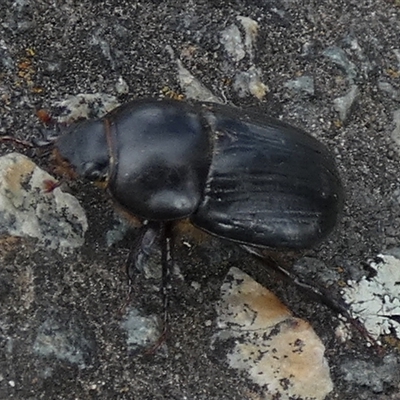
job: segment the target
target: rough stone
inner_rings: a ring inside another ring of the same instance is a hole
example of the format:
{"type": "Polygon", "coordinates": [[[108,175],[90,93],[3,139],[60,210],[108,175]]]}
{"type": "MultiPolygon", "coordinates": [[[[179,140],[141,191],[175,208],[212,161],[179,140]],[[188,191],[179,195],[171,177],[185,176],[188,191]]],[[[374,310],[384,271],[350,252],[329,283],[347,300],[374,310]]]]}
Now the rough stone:
{"type": "Polygon", "coordinates": [[[353,316],[361,321],[370,334],[376,339],[383,335],[395,334],[400,339],[400,323],[399,319],[400,311],[400,259],[392,255],[386,255],[382,254],[378,256],[379,261],[370,263],[370,268],[375,271],[375,276],[364,276],[358,281],[348,281],[348,287],[344,288],[342,292],[343,297],[350,307],[350,310],[353,316]]]}
{"type": "Polygon", "coordinates": [[[37,166],[27,157],[17,153],[10,153],[0,158],[0,233],[8,235],[21,236],[27,236],[37,238],[40,244],[63,253],[84,245],[84,235],[88,227],[86,216],[84,211],[75,197],[57,187],[50,190],[46,190],[46,182],[56,183],[55,179],[37,166]]]}
{"type": "Polygon", "coordinates": [[[250,380],[263,390],[266,398],[277,398],[284,399],[301,398],[324,399],[333,388],[328,365],[324,355],[325,348],[308,322],[294,317],[275,295],[263,287],[237,268],[231,268],[221,289],[221,300],[218,307],[218,316],[217,323],[219,331],[215,337],[216,342],[233,343],[226,356],[230,367],[246,372],[250,380]]]}

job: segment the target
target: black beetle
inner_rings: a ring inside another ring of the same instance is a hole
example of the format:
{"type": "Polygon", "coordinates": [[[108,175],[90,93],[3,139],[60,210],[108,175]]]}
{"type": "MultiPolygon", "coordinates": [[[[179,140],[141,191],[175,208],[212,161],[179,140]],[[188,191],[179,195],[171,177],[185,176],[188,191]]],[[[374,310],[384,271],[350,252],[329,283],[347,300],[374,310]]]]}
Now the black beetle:
{"type": "MultiPolygon", "coordinates": [[[[334,227],[343,204],[343,190],[335,163],[331,155],[321,143],[301,130],[273,118],[244,111],[231,106],[200,102],[186,103],[181,101],[147,99],[132,101],[114,110],[101,119],[81,122],[72,126],[54,142],[58,156],[72,166],[77,174],[95,181],[104,180],[109,192],[119,207],[129,214],[140,218],[144,222],[128,258],[127,269],[131,284],[137,269],[142,269],[156,240],[161,239],[164,312],[164,334],[167,326],[167,282],[171,265],[171,222],[187,218],[194,225],[210,233],[241,244],[253,254],[262,256],[259,249],[265,248],[282,249],[301,249],[311,247],[324,238],[334,227]]],[[[320,291],[311,289],[323,300],[324,296],[320,291]]]]}
{"type": "Polygon", "coordinates": [[[192,224],[212,234],[231,240],[257,247],[268,247],[276,249],[301,249],[313,246],[327,235],[335,225],[342,206],[343,191],[339,175],[332,156],[322,144],[301,130],[269,117],[250,113],[231,106],[198,102],[190,104],[181,101],[146,99],[132,101],[114,110],[101,119],[84,121],[71,126],[68,131],[57,139],[55,145],[62,158],[68,161],[79,175],[94,180],[105,180],[109,192],[117,204],[130,214],[149,221],[171,221],[188,218],[192,224]]]}

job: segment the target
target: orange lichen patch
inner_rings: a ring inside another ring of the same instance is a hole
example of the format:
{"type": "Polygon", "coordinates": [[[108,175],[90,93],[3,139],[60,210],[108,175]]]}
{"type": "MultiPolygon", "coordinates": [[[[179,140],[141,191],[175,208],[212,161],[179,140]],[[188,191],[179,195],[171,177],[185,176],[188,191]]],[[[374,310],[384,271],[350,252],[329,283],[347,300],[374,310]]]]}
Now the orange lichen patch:
{"type": "Polygon", "coordinates": [[[77,179],[78,175],[77,174],[74,170],[69,162],[63,158],[57,149],[54,149],[51,156],[51,159],[54,165],[54,173],[56,174],[72,180],[77,179]]]}
{"type": "Polygon", "coordinates": [[[249,363],[250,376],[261,386],[268,387],[267,393],[283,399],[296,398],[308,398],[323,399],[333,388],[327,363],[324,357],[324,347],[307,321],[291,318],[276,326],[267,346],[263,347],[257,342],[253,345],[238,342],[235,355],[248,359],[255,358],[253,363],[249,363]],[[281,386],[283,381],[287,382],[287,386],[281,386]],[[260,354],[259,360],[254,356],[260,354]],[[271,348],[275,351],[267,351],[271,348]]]}
{"type": "Polygon", "coordinates": [[[32,64],[31,60],[27,59],[23,59],[18,63],[18,67],[20,71],[19,74],[23,74],[25,72],[29,72],[32,66],[32,64]]]}
{"type": "Polygon", "coordinates": [[[21,242],[22,242],[22,238],[14,236],[0,236],[0,257],[5,258],[3,257],[7,257],[8,254],[13,253],[16,249],[20,248],[21,242]]]}
{"type": "Polygon", "coordinates": [[[224,77],[222,80],[222,84],[225,86],[232,86],[233,82],[232,78],[230,77],[224,77]]]}
{"type": "Polygon", "coordinates": [[[244,329],[260,329],[275,325],[280,322],[285,320],[292,315],[289,309],[270,291],[237,269],[232,269],[232,275],[241,284],[235,285],[229,281],[225,282],[221,289],[224,307],[228,310],[229,319],[236,324],[240,325],[244,329]]]}
{"type": "Polygon", "coordinates": [[[397,349],[397,351],[400,351],[400,341],[398,338],[391,335],[384,335],[381,340],[388,345],[393,348],[397,349]]]}
{"type": "Polygon", "coordinates": [[[179,93],[170,88],[166,86],[164,87],[163,87],[161,91],[164,96],[170,98],[174,100],[184,100],[185,96],[181,93],[179,93]]]}
{"type": "Polygon", "coordinates": [[[253,280],[248,275],[236,268],[231,268],[221,289],[221,299],[217,308],[218,315],[217,324],[220,331],[216,334],[217,346],[221,344],[221,350],[229,349],[225,356],[231,368],[246,372],[248,377],[264,395],[259,398],[267,399],[277,398],[288,400],[294,398],[310,398],[322,400],[333,388],[328,365],[324,355],[324,347],[308,322],[294,317],[286,306],[282,304],[276,296],[253,280]],[[225,341],[229,341],[230,345],[225,347],[225,341]]]}
{"type": "Polygon", "coordinates": [[[23,79],[26,83],[31,84],[33,83],[32,80],[33,75],[35,74],[35,70],[33,66],[32,60],[25,58],[20,61],[17,66],[18,70],[17,74],[19,78],[23,79]]]}
{"type": "Polygon", "coordinates": [[[337,283],[339,287],[343,288],[347,287],[347,283],[345,281],[341,280],[340,280],[338,281],[337,282],[337,283]]]}
{"type": "Polygon", "coordinates": [[[31,89],[31,90],[33,93],[40,94],[44,92],[44,88],[39,86],[36,86],[31,89]]]}
{"type": "Polygon", "coordinates": [[[35,50],[31,48],[27,48],[26,51],[27,56],[32,57],[36,54],[35,50]]]}
{"type": "Polygon", "coordinates": [[[50,114],[47,110],[43,109],[40,109],[36,111],[36,115],[41,122],[47,124],[48,124],[54,121],[53,120],[50,114]]]}
{"type": "Polygon", "coordinates": [[[35,168],[35,164],[31,161],[28,158],[19,163],[18,168],[8,168],[5,173],[4,178],[8,188],[11,192],[16,193],[21,190],[21,184],[25,179],[22,177],[30,176],[35,168]]]}
{"type": "Polygon", "coordinates": [[[386,68],[386,72],[391,78],[396,79],[400,77],[400,71],[396,69],[392,68],[388,68],[387,70],[386,68]]]}
{"type": "Polygon", "coordinates": [[[97,187],[103,190],[106,190],[108,185],[108,180],[97,180],[99,181],[95,181],[94,184],[97,187]]]}
{"type": "Polygon", "coordinates": [[[343,126],[342,122],[340,120],[336,119],[333,121],[334,126],[337,128],[342,128],[343,126]]]}
{"type": "Polygon", "coordinates": [[[41,93],[44,91],[42,87],[35,85],[33,78],[36,73],[36,69],[34,65],[34,57],[36,53],[31,47],[26,50],[26,56],[20,59],[17,64],[17,75],[19,79],[15,84],[19,86],[26,85],[31,88],[34,93],[41,93]]]}
{"type": "MultiPolygon", "coordinates": [[[[257,323],[257,319],[260,319],[264,321],[267,319],[274,323],[279,320],[281,320],[292,314],[287,307],[271,292],[267,290],[261,290],[255,291],[253,287],[255,285],[249,285],[249,287],[245,287],[243,287],[239,297],[241,301],[251,304],[253,309],[257,314],[257,316],[252,325],[254,327],[257,323]]],[[[236,301],[233,297],[232,302],[236,301]]]]}

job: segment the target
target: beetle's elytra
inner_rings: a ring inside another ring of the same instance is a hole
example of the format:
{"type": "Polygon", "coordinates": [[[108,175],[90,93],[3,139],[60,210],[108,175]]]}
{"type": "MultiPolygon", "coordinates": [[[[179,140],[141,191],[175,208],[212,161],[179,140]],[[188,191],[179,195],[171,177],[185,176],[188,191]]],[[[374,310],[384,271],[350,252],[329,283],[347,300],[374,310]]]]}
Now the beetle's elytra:
{"type": "Polygon", "coordinates": [[[77,173],[92,180],[105,179],[111,196],[127,212],[147,221],[170,221],[188,218],[195,226],[226,239],[258,247],[299,249],[311,247],[325,237],[334,227],[343,204],[343,191],[334,159],[322,144],[301,130],[269,117],[250,113],[231,106],[198,102],[189,104],[181,101],[148,99],[132,101],[116,109],[101,119],[75,124],[55,142],[60,155],[72,165],[77,173]]]}

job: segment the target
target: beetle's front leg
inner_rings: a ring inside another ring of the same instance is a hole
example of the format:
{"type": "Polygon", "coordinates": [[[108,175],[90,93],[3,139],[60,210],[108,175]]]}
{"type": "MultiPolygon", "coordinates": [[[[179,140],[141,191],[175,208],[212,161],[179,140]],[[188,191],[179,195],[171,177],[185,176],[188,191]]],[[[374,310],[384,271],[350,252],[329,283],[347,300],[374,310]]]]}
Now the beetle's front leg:
{"type": "Polygon", "coordinates": [[[162,223],[163,227],[161,236],[162,264],[162,290],[163,312],[163,330],[160,339],[164,340],[164,339],[167,334],[168,330],[169,308],[169,301],[168,290],[170,282],[170,278],[172,270],[172,225],[170,222],[162,223]]]}
{"type": "Polygon", "coordinates": [[[135,282],[137,273],[143,271],[154,249],[158,244],[163,228],[163,224],[156,221],[144,221],[139,233],[134,242],[129,254],[126,265],[126,269],[129,283],[129,293],[131,293],[133,286],[135,282]]]}
{"type": "Polygon", "coordinates": [[[162,277],[161,287],[162,293],[163,315],[163,324],[161,336],[150,350],[150,353],[154,351],[164,342],[168,329],[168,317],[169,301],[168,290],[172,266],[172,223],[168,222],[150,221],[144,221],[139,233],[135,240],[128,257],[126,268],[129,282],[129,293],[128,298],[131,295],[137,273],[143,271],[144,268],[154,250],[155,246],[161,245],[161,255],[162,277]]]}
{"type": "MultiPolygon", "coordinates": [[[[154,251],[155,247],[161,244],[162,280],[162,284],[164,289],[169,283],[170,271],[172,258],[171,251],[172,229],[171,223],[167,222],[149,221],[145,221],[142,226],[138,235],[135,240],[128,257],[126,269],[130,286],[135,283],[136,274],[143,271],[150,257],[154,251]]],[[[165,290],[163,289],[163,296],[165,296],[165,290]]]]}
{"type": "Polygon", "coordinates": [[[168,292],[172,267],[172,259],[172,222],[164,222],[160,224],[161,255],[162,273],[162,287],[161,285],[162,292],[163,314],[163,324],[161,333],[158,339],[151,348],[145,352],[148,354],[154,353],[162,344],[165,340],[169,329],[169,299],[168,292]]]}

